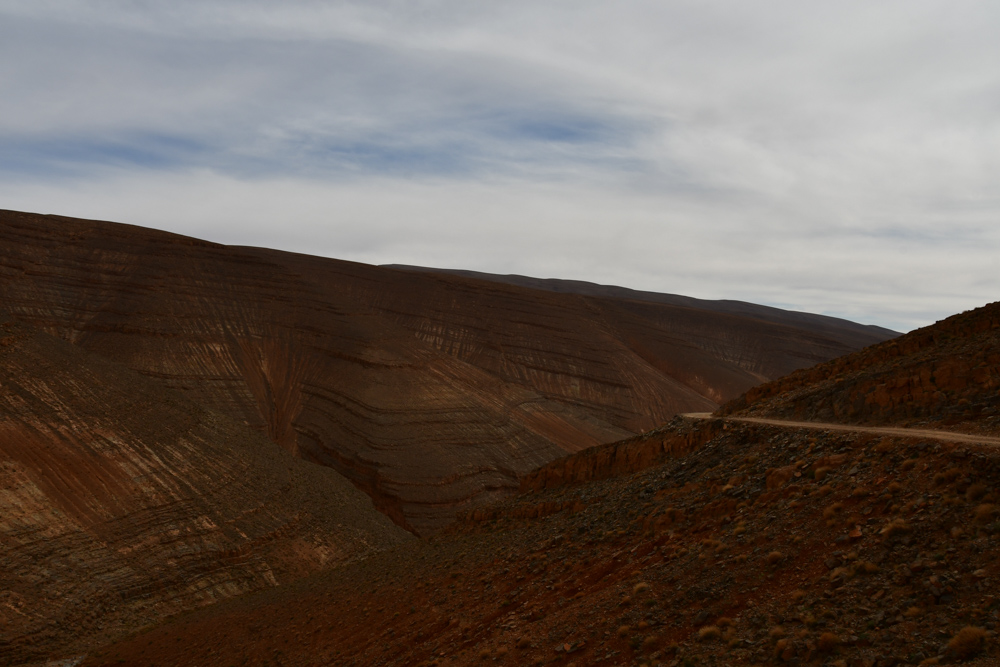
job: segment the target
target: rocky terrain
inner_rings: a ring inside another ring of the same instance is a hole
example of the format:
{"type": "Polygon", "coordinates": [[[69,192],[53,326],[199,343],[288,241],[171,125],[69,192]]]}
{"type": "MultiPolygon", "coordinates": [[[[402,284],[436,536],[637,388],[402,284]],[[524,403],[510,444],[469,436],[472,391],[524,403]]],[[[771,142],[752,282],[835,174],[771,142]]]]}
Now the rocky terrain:
{"type": "Polygon", "coordinates": [[[667,457],[635,473],[526,493],[504,503],[476,511],[444,535],[294,584],[218,605],[108,647],[88,658],[84,665],[477,665],[754,665],[773,664],[856,665],[949,664],[970,658],[973,665],[997,664],[995,632],[1000,606],[998,579],[1000,455],[995,449],[734,424],[707,426],[716,434],[690,453],[667,457]]]}
{"type": "MultiPolygon", "coordinates": [[[[557,459],[524,477],[520,495],[466,512],[444,533],[287,586],[221,603],[106,647],[85,658],[84,665],[476,665],[754,665],[783,664],[878,667],[949,664],[994,665],[1000,663],[997,628],[1000,618],[1000,449],[993,443],[951,442],[943,428],[935,439],[742,422],[720,414],[708,419],[678,418],[652,432],[557,459]]],[[[884,345],[788,380],[786,392],[751,393],[732,404],[746,414],[764,413],[814,392],[821,399],[851,381],[909,388],[899,404],[919,403],[921,385],[901,380],[920,375],[920,358],[935,369],[954,368],[968,357],[992,359],[991,338],[994,305],[919,331],[910,341],[926,341],[908,356],[884,345]]],[[[960,405],[983,405],[997,393],[988,381],[941,394],[960,405]]],[[[991,414],[985,408],[956,423],[964,433],[990,430],[991,414]]],[[[897,426],[901,418],[889,409],[885,423],[897,426]]],[[[948,412],[955,406],[943,399],[937,408],[948,412]]]]}
{"type": "Polygon", "coordinates": [[[963,313],[889,341],[756,387],[723,407],[723,414],[862,424],[890,424],[1000,435],[1000,303],[993,303],[976,310],[963,313]]]}
{"type": "Polygon", "coordinates": [[[376,510],[368,498],[333,470],[309,464],[281,450],[259,432],[127,368],[0,314],[0,664],[20,664],[56,653],[73,653],[175,614],[236,595],[287,582],[413,539],[376,510]]]}
{"type": "Polygon", "coordinates": [[[522,475],[549,461],[591,446],[616,441],[653,428],[680,412],[711,410],[756,384],[888,338],[892,332],[833,319],[723,302],[658,301],[647,294],[559,292],[442,273],[390,269],[261,249],[229,247],[134,226],[0,211],[0,305],[15,318],[89,352],[123,365],[203,406],[257,431],[299,458],[333,468],[370,496],[378,508],[406,530],[427,535],[442,527],[458,512],[516,491],[522,475]]]}

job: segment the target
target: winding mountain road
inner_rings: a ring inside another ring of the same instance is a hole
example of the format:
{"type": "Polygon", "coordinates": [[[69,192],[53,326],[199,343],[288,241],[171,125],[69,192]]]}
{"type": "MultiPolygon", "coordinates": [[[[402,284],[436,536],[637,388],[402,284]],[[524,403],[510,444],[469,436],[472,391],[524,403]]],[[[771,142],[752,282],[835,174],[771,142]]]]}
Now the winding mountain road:
{"type": "MultiPolygon", "coordinates": [[[[876,427],[830,423],[806,422],[772,419],[744,417],[722,417],[724,421],[734,422],[751,423],[794,428],[872,433],[900,437],[917,437],[952,442],[960,442],[978,444],[988,444],[1000,446],[1000,437],[994,437],[963,433],[926,429],[920,429],[900,427],[876,427]]],[[[712,413],[687,413],[679,416],[691,419],[709,419],[714,418],[712,413]]]]}

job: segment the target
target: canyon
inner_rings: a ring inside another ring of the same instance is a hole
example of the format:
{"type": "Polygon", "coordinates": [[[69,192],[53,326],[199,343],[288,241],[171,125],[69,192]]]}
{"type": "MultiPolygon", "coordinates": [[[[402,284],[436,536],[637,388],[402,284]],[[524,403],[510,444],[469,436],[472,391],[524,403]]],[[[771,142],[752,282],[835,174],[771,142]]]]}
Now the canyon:
{"type": "Polygon", "coordinates": [[[0,301],[2,309],[22,322],[131,369],[260,432],[299,458],[335,469],[372,498],[378,509],[412,533],[429,534],[449,523],[457,512],[516,490],[521,475],[567,453],[641,433],[682,412],[710,410],[759,383],[892,337],[894,332],[835,319],[729,302],[712,309],[667,294],[663,303],[616,288],[561,292],[432,271],[398,270],[256,248],[230,247],[134,226],[0,211],[0,301]]]}
{"type": "Polygon", "coordinates": [[[778,664],[853,667],[996,665],[1000,655],[1000,561],[1000,451],[993,426],[996,370],[959,375],[931,372],[934,393],[912,379],[931,369],[979,368],[977,359],[993,359],[1000,347],[999,304],[992,304],[749,391],[711,414],[680,416],[647,433],[569,454],[524,476],[520,493],[465,513],[439,534],[276,589],[227,601],[102,648],[81,663],[86,667],[193,664],[466,666],[479,664],[671,667],[778,664]],[[790,422],[770,415],[868,405],[849,423],[790,422]],[[868,388],[892,387],[891,401],[869,395],[868,388]],[[960,418],[949,426],[930,418],[940,411],[960,418]],[[916,418],[917,428],[900,425],[916,418]]]}
{"type": "MultiPolygon", "coordinates": [[[[505,499],[634,474],[669,459],[697,454],[715,435],[703,426],[663,426],[679,413],[712,411],[759,383],[893,337],[894,332],[831,318],[733,302],[710,302],[583,283],[478,275],[405,267],[379,267],[258,248],[232,247],[123,224],[0,211],[0,657],[10,664],[42,664],[48,658],[96,654],[100,647],[161,625],[164,619],[275,589],[286,591],[320,573],[345,572],[382,554],[419,553],[428,539],[496,521],[505,499]]],[[[544,517],[577,503],[539,501],[515,512],[519,520],[544,517]]]]}

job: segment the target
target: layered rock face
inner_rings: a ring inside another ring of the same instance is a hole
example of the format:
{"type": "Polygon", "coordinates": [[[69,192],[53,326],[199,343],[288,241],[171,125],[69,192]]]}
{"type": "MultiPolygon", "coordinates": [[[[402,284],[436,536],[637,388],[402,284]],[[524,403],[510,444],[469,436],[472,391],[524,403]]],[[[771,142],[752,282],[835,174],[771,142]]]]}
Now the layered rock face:
{"type": "Polygon", "coordinates": [[[185,610],[294,579],[322,568],[352,560],[412,538],[374,508],[369,498],[333,470],[308,464],[279,449],[262,434],[129,369],[0,315],[0,664],[20,664],[90,646],[185,610]]]}
{"type": "Polygon", "coordinates": [[[551,460],[592,445],[619,440],[661,424],[678,412],[709,410],[760,382],[884,339],[891,333],[836,321],[779,320],[652,300],[558,292],[440,273],[396,270],[267,250],[229,247],[126,225],[0,211],[0,294],[4,308],[21,320],[107,359],[114,360],[260,432],[300,458],[333,467],[370,495],[379,509],[410,530],[428,534],[451,520],[458,511],[516,489],[519,476],[551,460]]]}
{"type": "Polygon", "coordinates": [[[993,303],[978,309],[963,313],[889,341],[757,387],[724,406],[722,413],[817,421],[832,421],[857,424],[938,427],[975,433],[1000,433],[1000,303],[993,303]]]}

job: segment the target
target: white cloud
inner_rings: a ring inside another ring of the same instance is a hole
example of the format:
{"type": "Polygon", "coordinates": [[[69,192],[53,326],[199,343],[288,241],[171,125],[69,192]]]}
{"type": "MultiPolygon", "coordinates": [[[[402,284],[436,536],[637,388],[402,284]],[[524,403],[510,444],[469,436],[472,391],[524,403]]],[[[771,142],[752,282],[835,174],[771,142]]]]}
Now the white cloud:
{"type": "Polygon", "coordinates": [[[411,263],[592,280],[711,298],[736,298],[840,315],[904,330],[993,299],[1000,285],[993,266],[1000,247],[1000,78],[999,9],[987,2],[618,2],[186,2],[0,2],[0,206],[122,220],[234,243],[265,245],[378,263],[411,263]]]}

